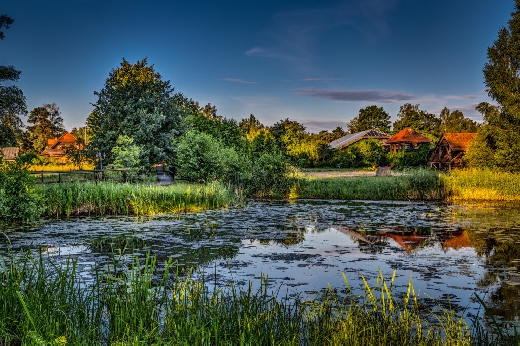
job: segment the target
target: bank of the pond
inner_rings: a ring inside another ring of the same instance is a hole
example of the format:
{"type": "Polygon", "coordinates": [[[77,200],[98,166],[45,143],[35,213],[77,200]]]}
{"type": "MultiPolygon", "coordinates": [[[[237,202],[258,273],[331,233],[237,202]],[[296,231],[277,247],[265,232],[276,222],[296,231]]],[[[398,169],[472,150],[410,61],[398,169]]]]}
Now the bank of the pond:
{"type": "Polygon", "coordinates": [[[444,199],[445,193],[442,180],[438,172],[426,169],[416,169],[418,170],[405,171],[395,175],[383,177],[373,175],[371,176],[362,176],[335,178],[300,178],[291,190],[289,198],[315,199],[365,200],[399,200],[403,201],[412,200],[440,200],[444,199]]]}
{"type": "Polygon", "coordinates": [[[85,183],[73,183],[51,184],[37,187],[36,193],[41,196],[43,208],[42,215],[50,217],[68,217],[72,215],[145,215],[177,213],[220,208],[228,205],[235,200],[234,195],[225,187],[221,184],[215,183],[206,185],[186,184],[178,184],[167,186],[151,186],[132,184],[83,182],[85,183]]]}
{"type": "Polygon", "coordinates": [[[306,177],[300,178],[291,190],[289,198],[315,199],[368,200],[402,200],[445,201],[453,203],[478,202],[520,202],[520,174],[488,170],[477,170],[473,169],[445,172],[428,169],[414,169],[395,173],[391,176],[383,177],[373,175],[355,175],[347,177],[322,178],[316,177],[306,177]]]}
{"type": "Polygon", "coordinates": [[[169,344],[190,345],[439,345],[500,345],[507,341],[503,337],[490,335],[477,325],[472,330],[462,316],[450,310],[427,311],[418,303],[411,282],[406,294],[399,298],[392,294],[392,280],[387,281],[380,275],[374,288],[365,280],[365,294],[361,298],[352,295],[346,280],[345,295],[331,289],[310,299],[287,300],[272,298],[266,279],[257,292],[250,288],[240,289],[233,286],[208,291],[204,283],[190,278],[171,277],[167,274],[174,271],[171,261],[165,264],[166,269],[161,277],[155,276],[155,259],[148,257],[140,262],[136,259],[129,270],[114,258],[114,266],[96,273],[94,282],[86,283],[81,279],[75,263],[70,261],[61,266],[50,265],[46,259],[27,256],[4,258],[0,266],[0,345],[24,344],[75,345],[169,344]]]}

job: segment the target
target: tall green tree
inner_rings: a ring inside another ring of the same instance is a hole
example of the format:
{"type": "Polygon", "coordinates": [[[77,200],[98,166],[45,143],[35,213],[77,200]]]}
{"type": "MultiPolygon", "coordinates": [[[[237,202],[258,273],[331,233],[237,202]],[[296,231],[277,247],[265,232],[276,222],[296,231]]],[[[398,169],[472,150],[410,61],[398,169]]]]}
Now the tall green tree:
{"type": "Polygon", "coordinates": [[[119,67],[111,70],[103,88],[98,92],[93,92],[98,98],[94,105],[94,109],[87,119],[87,123],[93,132],[93,136],[89,143],[89,147],[105,153],[106,157],[106,163],[112,163],[115,157],[112,150],[116,145],[117,139],[122,135],[132,138],[134,144],[141,148],[141,164],[146,167],[172,157],[174,150],[174,143],[172,139],[180,135],[182,131],[182,120],[193,111],[193,101],[187,99],[180,93],[174,94],[169,81],[164,81],[159,73],[155,71],[154,66],[148,64],[146,58],[133,64],[124,59],[119,67]]]}
{"type": "Polygon", "coordinates": [[[520,171],[520,0],[515,0],[515,9],[508,22],[508,28],[502,27],[498,33],[498,37],[492,46],[488,48],[487,54],[488,62],[484,65],[483,72],[489,96],[498,103],[499,107],[494,107],[486,103],[482,103],[477,106],[477,110],[483,113],[485,122],[476,140],[469,149],[468,158],[473,165],[480,166],[486,166],[511,171],[520,171]]]}
{"type": "Polygon", "coordinates": [[[54,103],[50,104],[43,104],[42,106],[34,108],[30,113],[28,120],[28,123],[33,124],[32,126],[28,126],[27,129],[34,152],[39,153],[43,152],[47,145],[47,140],[61,136],[65,131],[63,124],[63,119],[59,110],[59,107],[54,103]]]}
{"type": "Polygon", "coordinates": [[[441,120],[433,114],[431,114],[424,110],[419,109],[419,104],[414,105],[407,103],[400,107],[399,113],[397,114],[398,120],[395,121],[393,125],[393,132],[396,133],[407,127],[411,127],[415,130],[432,140],[437,141],[441,135],[441,120]]]}
{"type": "MultiPolygon", "coordinates": [[[[9,86],[2,85],[7,81],[14,82],[18,81],[21,73],[12,66],[0,66],[0,146],[13,146],[17,145],[17,141],[21,141],[23,125],[21,117],[27,115],[26,99],[22,92],[18,87],[13,85],[9,86]]],[[[4,28],[8,29],[15,20],[5,15],[0,15],[0,29],[4,28]]],[[[0,41],[5,38],[4,32],[0,30],[0,41]]]]}
{"type": "Polygon", "coordinates": [[[477,123],[471,119],[465,118],[462,112],[458,110],[452,112],[446,107],[440,112],[441,128],[444,133],[474,133],[478,131],[479,127],[477,123]]]}
{"type": "Polygon", "coordinates": [[[250,114],[249,118],[245,118],[240,121],[239,124],[240,129],[246,138],[251,141],[261,133],[266,127],[252,114],[250,114]]]}
{"type": "Polygon", "coordinates": [[[367,130],[374,129],[387,133],[390,131],[390,124],[391,126],[390,115],[381,107],[377,107],[376,105],[372,105],[359,110],[359,115],[347,123],[347,128],[350,133],[355,133],[367,130]]]}

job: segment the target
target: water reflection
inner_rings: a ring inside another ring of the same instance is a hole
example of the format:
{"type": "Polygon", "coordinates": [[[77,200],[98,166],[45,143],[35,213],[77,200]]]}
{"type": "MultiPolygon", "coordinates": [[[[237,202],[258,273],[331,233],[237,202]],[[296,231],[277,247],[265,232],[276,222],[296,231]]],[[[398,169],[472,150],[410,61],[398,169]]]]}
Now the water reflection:
{"type": "Polygon", "coordinates": [[[132,254],[144,257],[148,252],[158,257],[158,264],[172,258],[177,262],[180,275],[196,268],[212,274],[214,285],[221,285],[231,281],[244,285],[263,274],[267,275],[274,288],[295,296],[303,292],[318,291],[331,285],[340,289],[345,287],[341,273],[345,272],[353,289],[362,290],[360,273],[369,279],[376,277],[379,269],[388,277],[397,269],[395,289],[405,290],[411,275],[417,291],[463,309],[467,307],[471,313],[476,313],[478,305],[472,297],[473,292],[478,292],[485,300],[494,314],[509,320],[518,320],[520,316],[520,207],[452,206],[437,203],[312,201],[299,201],[295,203],[275,202],[251,202],[244,208],[147,218],[112,217],[108,218],[85,218],[68,221],[46,221],[29,229],[9,229],[6,233],[11,243],[0,241],[0,252],[42,248],[45,253],[58,259],[73,255],[83,267],[87,277],[89,270],[106,266],[114,252],[131,259],[132,254]]]}

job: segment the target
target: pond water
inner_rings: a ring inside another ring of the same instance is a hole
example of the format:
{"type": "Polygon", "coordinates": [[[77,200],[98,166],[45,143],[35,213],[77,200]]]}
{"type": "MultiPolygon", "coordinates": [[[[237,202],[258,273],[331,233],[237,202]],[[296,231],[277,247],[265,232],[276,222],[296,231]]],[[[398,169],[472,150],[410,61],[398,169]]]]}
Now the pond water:
{"type": "Polygon", "coordinates": [[[122,253],[124,260],[130,261],[133,255],[144,257],[149,250],[161,263],[172,257],[177,263],[180,274],[195,268],[195,276],[204,276],[209,286],[221,286],[230,282],[245,287],[252,281],[254,286],[259,286],[261,277],[267,277],[270,287],[284,297],[305,296],[332,286],[340,291],[345,289],[344,272],[353,291],[361,293],[363,289],[362,274],[373,286],[380,270],[388,281],[396,270],[395,290],[405,292],[410,279],[421,298],[432,297],[442,305],[465,311],[469,319],[479,313],[479,305],[474,296],[475,292],[482,297],[495,316],[518,323],[520,316],[520,207],[460,206],[434,203],[371,201],[306,201],[293,202],[250,202],[244,207],[176,215],[165,215],[146,218],[116,217],[63,220],[44,220],[36,225],[4,230],[0,235],[0,254],[25,249],[38,249],[59,261],[71,257],[76,258],[85,280],[92,280],[93,268],[102,268],[113,260],[113,251],[122,253]]]}

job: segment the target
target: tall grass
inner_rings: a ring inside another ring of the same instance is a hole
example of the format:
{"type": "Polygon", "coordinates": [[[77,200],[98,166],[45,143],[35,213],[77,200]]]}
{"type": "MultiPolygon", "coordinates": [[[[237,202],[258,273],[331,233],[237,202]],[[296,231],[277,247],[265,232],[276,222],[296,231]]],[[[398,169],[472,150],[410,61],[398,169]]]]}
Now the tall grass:
{"type": "Polygon", "coordinates": [[[309,178],[305,178],[299,179],[298,183],[292,188],[290,197],[295,198],[343,199],[348,200],[356,199],[371,200],[442,200],[445,194],[442,180],[438,172],[426,169],[416,169],[414,170],[404,171],[399,174],[388,177],[379,177],[373,176],[346,178],[327,178],[323,179],[309,178]]]}
{"type": "MultiPolygon", "coordinates": [[[[5,345],[29,344],[48,345],[97,345],[101,344],[120,345],[138,344],[199,345],[466,345],[475,344],[470,328],[463,318],[452,311],[442,309],[438,312],[426,311],[419,305],[411,282],[402,298],[392,292],[393,280],[388,281],[380,274],[374,287],[365,280],[365,293],[361,296],[352,295],[345,277],[347,294],[339,294],[332,289],[308,299],[286,300],[273,297],[265,279],[261,281],[260,289],[254,290],[251,284],[243,290],[232,285],[210,291],[205,284],[190,277],[182,278],[169,274],[175,271],[171,261],[166,262],[163,276],[156,276],[156,258],[136,259],[129,269],[114,260],[113,265],[102,271],[96,271],[94,283],[83,282],[74,260],[59,266],[43,258],[26,255],[8,258],[8,263],[0,263],[0,344],[5,345]]],[[[482,344],[501,344],[497,337],[489,338],[481,327],[478,341],[482,344]]]]}
{"type": "Polygon", "coordinates": [[[454,170],[442,177],[445,186],[447,199],[453,202],[464,202],[479,201],[490,202],[494,201],[499,202],[520,202],[520,174],[482,169],[471,169],[467,170],[454,170]]]}
{"type": "Polygon", "coordinates": [[[226,188],[219,184],[197,185],[191,184],[178,184],[167,186],[149,186],[132,184],[84,182],[86,183],[67,183],[39,186],[37,191],[42,195],[44,202],[44,215],[54,217],[69,217],[73,215],[149,215],[165,213],[176,213],[218,208],[226,206],[233,201],[233,196],[226,188]]]}

